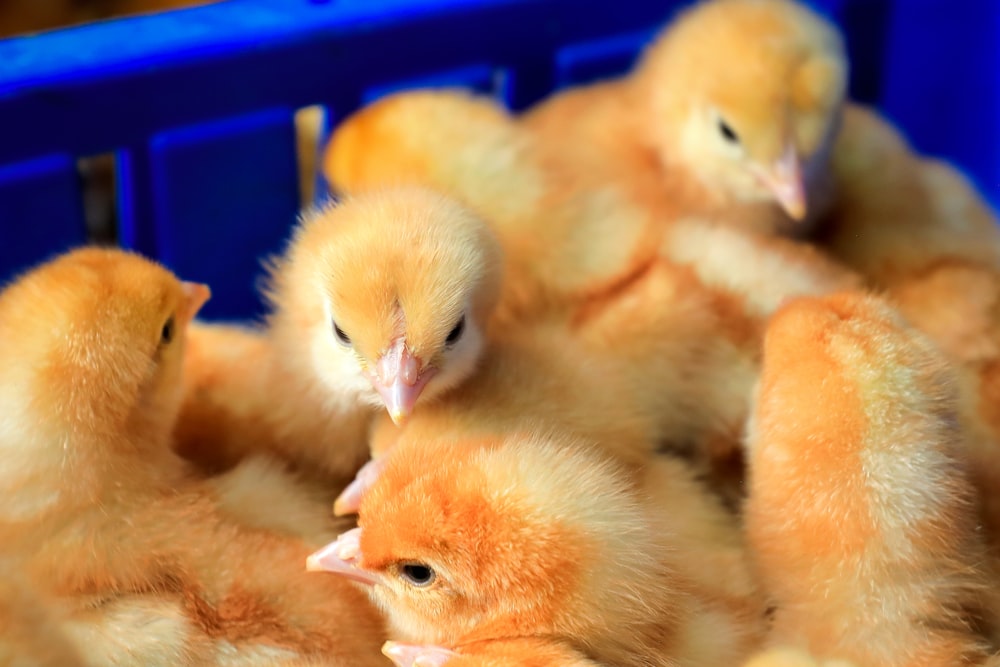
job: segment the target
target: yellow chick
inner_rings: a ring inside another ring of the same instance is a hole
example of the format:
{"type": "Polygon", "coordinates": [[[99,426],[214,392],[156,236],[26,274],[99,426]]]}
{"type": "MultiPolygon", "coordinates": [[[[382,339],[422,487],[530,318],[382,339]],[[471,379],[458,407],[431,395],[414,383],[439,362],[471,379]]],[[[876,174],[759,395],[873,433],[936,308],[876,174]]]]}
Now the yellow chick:
{"type": "MultiPolygon", "coordinates": [[[[180,281],[165,269],[132,253],[88,247],[63,255],[23,275],[0,294],[0,403],[4,416],[0,444],[6,463],[0,475],[0,488],[8,500],[0,511],[0,535],[6,555],[34,586],[66,607],[71,616],[93,609],[97,636],[116,636],[110,628],[143,626],[152,634],[134,647],[148,664],[204,664],[227,655],[234,662],[316,655],[338,665],[379,665],[382,624],[364,598],[348,586],[331,586],[307,577],[299,565],[316,542],[241,520],[230,503],[240,492],[190,477],[186,464],[170,450],[170,435],[182,398],[180,377],[186,327],[208,295],[206,287],[180,281]],[[126,604],[125,597],[143,596],[135,605],[126,604]]],[[[115,648],[88,647],[87,654],[115,652],[115,648]]],[[[262,495],[269,499],[283,495],[267,489],[262,495]]],[[[264,525],[275,518],[264,516],[256,522],[264,525]]]]}
{"type": "Polygon", "coordinates": [[[793,300],[772,319],[764,341],[764,364],[748,442],[750,457],[750,492],[745,513],[748,543],[760,582],[775,609],[769,639],[775,645],[803,645],[816,656],[847,659],[862,667],[980,664],[987,659],[985,638],[978,632],[986,597],[985,554],[976,514],[975,499],[961,445],[955,372],[935,345],[882,300],[854,291],[826,297],[793,300]]]}
{"type": "Polygon", "coordinates": [[[422,188],[399,189],[387,196],[356,197],[307,217],[297,229],[286,254],[274,264],[268,295],[275,308],[270,320],[270,333],[288,349],[299,348],[296,371],[317,377],[331,398],[384,407],[395,422],[403,422],[419,401],[429,401],[459,384],[473,371],[482,349],[488,318],[496,302],[500,283],[500,255],[489,228],[470,212],[444,196],[422,188]]]}
{"type": "Polygon", "coordinates": [[[670,459],[657,460],[638,481],[573,437],[527,433],[462,440],[417,438],[399,443],[361,506],[359,526],[309,558],[310,569],[328,571],[367,584],[370,595],[388,615],[393,634],[403,641],[434,645],[460,652],[470,643],[536,637],[576,649],[598,663],[620,665],[735,665],[760,641],[764,615],[745,571],[735,521],[691,480],[682,464],[670,459]],[[728,560],[717,554],[731,550],[728,560]]]}
{"type": "Polygon", "coordinates": [[[548,142],[557,142],[588,176],[646,182],[645,192],[660,190],[660,202],[674,200],[674,215],[716,213],[733,222],[770,232],[774,229],[801,234],[809,225],[787,225],[781,215],[749,211],[744,217],[738,210],[759,203],[776,203],[792,219],[801,222],[823,208],[808,199],[822,196],[830,148],[835,136],[846,90],[847,64],[841,37],[834,26],[802,4],[786,0],[706,0],[680,14],[647,49],[634,70],[622,79],[572,90],[545,101],[525,115],[524,123],[548,142]]]}

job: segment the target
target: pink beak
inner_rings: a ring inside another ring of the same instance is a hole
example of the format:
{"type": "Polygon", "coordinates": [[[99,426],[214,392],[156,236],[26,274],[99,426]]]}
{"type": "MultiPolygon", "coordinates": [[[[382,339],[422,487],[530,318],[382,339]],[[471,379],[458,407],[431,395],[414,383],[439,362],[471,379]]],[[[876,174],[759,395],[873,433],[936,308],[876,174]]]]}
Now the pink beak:
{"type": "Polygon", "coordinates": [[[764,184],[772,193],[776,201],[793,220],[800,221],[805,218],[807,211],[807,203],[803,176],[801,166],[794,147],[789,145],[780,159],[775,163],[771,169],[763,172],[761,178],[764,184]]]}
{"type": "Polygon", "coordinates": [[[400,425],[408,418],[426,384],[438,371],[433,368],[421,368],[421,360],[412,356],[406,347],[404,338],[398,338],[392,346],[377,362],[375,375],[370,378],[373,386],[380,395],[394,423],[400,425]]]}
{"type": "Polygon", "coordinates": [[[439,646],[405,644],[392,641],[388,641],[383,644],[382,653],[391,660],[398,667],[441,667],[458,654],[448,649],[439,646]]]}
{"type": "Polygon", "coordinates": [[[194,318],[203,306],[211,297],[211,290],[207,285],[199,283],[185,281],[181,283],[185,298],[185,306],[183,310],[182,315],[188,322],[194,318]]]}
{"type": "Polygon", "coordinates": [[[306,562],[306,571],[326,571],[368,585],[373,585],[379,581],[374,574],[362,569],[358,565],[360,554],[360,542],[361,528],[355,528],[340,535],[336,540],[309,556],[306,562]]]}

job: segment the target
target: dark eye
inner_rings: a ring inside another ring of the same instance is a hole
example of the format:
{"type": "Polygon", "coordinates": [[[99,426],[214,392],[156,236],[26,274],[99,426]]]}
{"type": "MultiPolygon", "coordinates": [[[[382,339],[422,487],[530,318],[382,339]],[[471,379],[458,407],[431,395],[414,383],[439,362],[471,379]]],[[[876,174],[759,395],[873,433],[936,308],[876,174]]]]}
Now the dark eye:
{"type": "Polygon", "coordinates": [[[739,143],[739,138],[735,131],[721,118],[718,121],[719,130],[722,136],[730,143],[739,143]]]}
{"type": "Polygon", "coordinates": [[[175,331],[175,320],[173,316],[171,316],[162,327],[161,334],[161,344],[167,344],[171,342],[174,337],[175,331]]]}
{"type": "Polygon", "coordinates": [[[460,339],[464,332],[465,326],[465,317],[464,314],[449,333],[445,341],[447,345],[451,345],[455,343],[460,339]]]}
{"type": "Polygon", "coordinates": [[[400,575],[409,583],[418,587],[424,587],[430,585],[435,579],[435,572],[427,565],[420,563],[405,563],[400,568],[400,575]]]}
{"type": "Polygon", "coordinates": [[[345,345],[351,345],[351,340],[343,330],[334,322],[333,324],[333,328],[336,336],[341,343],[345,345]]]}

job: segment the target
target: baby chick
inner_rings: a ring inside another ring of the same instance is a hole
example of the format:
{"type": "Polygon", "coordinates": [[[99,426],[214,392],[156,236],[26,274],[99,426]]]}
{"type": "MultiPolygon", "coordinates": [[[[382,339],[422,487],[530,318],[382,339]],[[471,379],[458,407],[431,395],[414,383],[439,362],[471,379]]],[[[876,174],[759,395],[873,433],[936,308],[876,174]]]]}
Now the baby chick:
{"type": "Polygon", "coordinates": [[[746,510],[747,537],[760,581],[775,608],[770,635],[772,643],[806,646],[815,656],[845,658],[861,666],[981,664],[986,658],[984,638],[975,629],[984,599],[985,582],[981,568],[985,556],[975,512],[975,499],[962,454],[955,372],[937,348],[883,301],[854,291],[821,298],[805,298],[789,302],[771,321],[764,341],[764,364],[749,439],[751,489],[746,510]]]}
{"type": "Polygon", "coordinates": [[[330,571],[367,584],[370,595],[388,615],[393,633],[404,641],[445,647],[461,653],[465,645],[477,642],[536,637],[570,646],[597,662],[618,665],[733,665],[759,641],[763,615],[743,567],[735,522],[687,476],[684,466],[670,459],[658,460],[636,486],[629,475],[573,438],[535,433],[467,439],[460,443],[421,437],[398,444],[380,477],[362,501],[359,526],[309,558],[310,569],[330,571]],[[734,551],[729,559],[701,555],[734,551]],[[706,526],[716,527],[707,537],[706,526]]]}
{"type": "Polygon", "coordinates": [[[395,423],[405,421],[418,401],[428,401],[457,385],[473,371],[484,342],[484,331],[497,298],[500,281],[500,253],[488,227],[474,215],[451,200],[424,188],[402,188],[387,196],[356,197],[307,217],[297,229],[285,255],[273,267],[269,296],[275,310],[270,320],[271,333],[288,352],[297,348],[295,372],[315,376],[332,399],[384,406],[395,423]]]}
{"type": "Polygon", "coordinates": [[[298,563],[311,551],[310,542],[276,531],[241,524],[224,505],[225,490],[191,477],[184,462],[170,448],[170,434],[182,399],[180,377],[186,327],[208,295],[206,287],[182,282],[158,265],[120,250],[85,248],[63,255],[27,273],[0,294],[0,404],[4,415],[0,443],[6,463],[0,475],[0,486],[7,500],[0,512],[0,537],[13,566],[23,570],[28,581],[66,606],[72,615],[94,608],[112,626],[121,613],[135,619],[136,609],[117,604],[124,596],[143,595],[168,612],[138,612],[141,618],[157,618],[167,622],[143,625],[166,632],[161,641],[148,641],[150,665],[172,655],[174,664],[205,664],[206,656],[190,657],[190,646],[170,642],[179,628],[191,629],[213,654],[237,664],[305,655],[323,657],[334,664],[377,665],[382,623],[355,590],[308,579],[298,563]],[[177,623],[165,620],[180,608],[177,623]]]}
{"type": "Polygon", "coordinates": [[[185,368],[185,398],[175,435],[179,452],[209,470],[226,469],[254,450],[266,450],[307,471],[318,471],[341,482],[353,476],[368,455],[365,438],[375,407],[384,407],[396,423],[406,419],[419,401],[428,401],[460,383],[475,367],[500,280],[499,252],[488,227],[454,202],[428,190],[410,187],[386,196],[375,194],[354,198],[305,215],[283,256],[272,263],[267,292],[272,308],[266,329],[258,331],[233,326],[198,324],[192,328],[191,350],[185,368]]]}
{"type": "Polygon", "coordinates": [[[815,217],[826,176],[826,166],[846,91],[847,65],[841,38],[835,27],[804,5],[788,0],[706,0],[685,11],[649,46],[634,70],[622,79],[572,90],[546,101],[525,115],[524,124],[551,142],[557,142],[588,176],[643,183],[645,192],[660,190],[660,202],[674,200],[674,215],[718,213],[735,222],[770,232],[774,229],[801,234],[809,225],[789,225],[777,211],[754,211],[754,205],[775,203],[795,222],[815,217]]]}

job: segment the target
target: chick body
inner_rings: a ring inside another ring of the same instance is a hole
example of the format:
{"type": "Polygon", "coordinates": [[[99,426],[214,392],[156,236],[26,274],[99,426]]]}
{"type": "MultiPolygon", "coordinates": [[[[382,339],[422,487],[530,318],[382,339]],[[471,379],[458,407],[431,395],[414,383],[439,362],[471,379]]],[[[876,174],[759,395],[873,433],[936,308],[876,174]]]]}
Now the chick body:
{"type": "Polygon", "coordinates": [[[186,326],[208,294],[203,286],[182,283],[163,268],[127,252],[87,248],[68,253],[25,274],[0,295],[0,326],[4,339],[0,400],[5,415],[0,440],[7,463],[0,477],[7,501],[0,515],[0,534],[9,560],[46,596],[58,600],[73,619],[90,608],[96,616],[79,631],[118,640],[117,628],[151,625],[163,628],[165,641],[140,642],[121,650],[143,652],[144,660],[191,664],[228,659],[238,665],[297,655],[320,655],[338,664],[377,664],[382,625],[363,597],[351,588],[308,580],[298,564],[312,546],[302,538],[240,521],[232,505],[233,489],[197,478],[170,447],[170,435],[182,398],[180,379],[186,326]],[[135,605],[122,601],[140,595],[135,605]]]}
{"type": "Polygon", "coordinates": [[[962,449],[955,373],[937,348],[881,299],[856,293],[842,293],[824,298],[792,301],[774,317],[766,334],[762,377],[749,438],[751,488],[746,513],[748,541],[760,581],[775,608],[770,640],[776,644],[802,645],[819,657],[836,657],[871,666],[981,664],[987,658],[985,638],[979,633],[986,603],[985,550],[977,527],[976,500],[962,449]]]}

